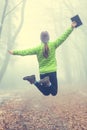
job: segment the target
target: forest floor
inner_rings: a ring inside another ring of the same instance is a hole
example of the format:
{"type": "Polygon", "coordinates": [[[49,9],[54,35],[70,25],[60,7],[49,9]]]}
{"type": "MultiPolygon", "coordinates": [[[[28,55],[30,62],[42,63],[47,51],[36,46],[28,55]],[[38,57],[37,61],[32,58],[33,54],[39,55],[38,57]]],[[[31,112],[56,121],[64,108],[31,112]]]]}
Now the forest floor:
{"type": "Polygon", "coordinates": [[[40,94],[34,95],[34,93],[24,92],[24,93],[22,92],[21,94],[17,93],[12,94],[7,100],[5,99],[0,105],[0,130],[87,130],[87,91],[85,88],[82,92],[81,89],[79,92],[75,91],[71,92],[61,92],[56,96],[54,97],[50,96],[46,97],[40,94]]]}

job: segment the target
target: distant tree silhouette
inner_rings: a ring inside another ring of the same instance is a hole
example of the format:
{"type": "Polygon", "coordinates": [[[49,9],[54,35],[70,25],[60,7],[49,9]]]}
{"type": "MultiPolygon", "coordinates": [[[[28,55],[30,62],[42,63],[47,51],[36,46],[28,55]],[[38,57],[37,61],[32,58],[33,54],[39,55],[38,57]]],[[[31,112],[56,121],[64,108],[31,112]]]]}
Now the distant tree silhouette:
{"type": "MultiPolygon", "coordinates": [[[[0,8],[3,8],[3,11],[1,16],[0,29],[0,41],[3,41],[3,43],[0,43],[3,44],[8,47],[6,48],[8,49],[2,51],[5,51],[5,55],[3,56],[3,60],[4,59],[2,63],[0,63],[0,81],[1,81],[4,75],[8,65],[10,57],[10,55],[9,55],[7,50],[10,49],[12,49],[13,45],[14,47],[15,41],[22,27],[24,19],[24,12],[26,0],[23,0],[21,1],[13,7],[11,6],[15,5],[15,1],[10,1],[10,4],[8,0],[5,0],[4,3],[4,8],[3,6],[0,8]],[[19,12],[20,14],[20,21],[16,27],[13,20],[13,18],[15,18],[17,14],[15,13],[19,12]],[[19,4],[20,5],[20,9],[18,10],[15,9],[19,8],[19,4]],[[11,10],[8,8],[12,8],[11,10]]],[[[2,46],[4,45],[0,45],[2,46]]]]}

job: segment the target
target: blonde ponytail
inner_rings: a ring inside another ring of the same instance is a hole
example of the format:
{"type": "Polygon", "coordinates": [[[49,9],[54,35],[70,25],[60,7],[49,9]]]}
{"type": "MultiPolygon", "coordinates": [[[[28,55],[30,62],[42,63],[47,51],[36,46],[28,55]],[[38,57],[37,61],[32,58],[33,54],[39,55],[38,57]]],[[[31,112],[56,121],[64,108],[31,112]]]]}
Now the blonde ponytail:
{"type": "Polygon", "coordinates": [[[46,58],[48,58],[49,54],[49,48],[47,43],[45,43],[44,46],[43,52],[43,56],[46,58]]]}

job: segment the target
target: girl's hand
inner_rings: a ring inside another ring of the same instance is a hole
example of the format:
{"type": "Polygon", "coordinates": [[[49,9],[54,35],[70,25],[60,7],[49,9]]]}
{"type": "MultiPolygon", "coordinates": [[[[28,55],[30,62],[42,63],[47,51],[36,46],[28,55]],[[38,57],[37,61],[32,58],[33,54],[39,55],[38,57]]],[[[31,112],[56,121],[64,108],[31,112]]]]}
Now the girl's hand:
{"type": "Polygon", "coordinates": [[[13,51],[8,50],[8,53],[12,55],[13,55],[13,51]]]}
{"type": "Polygon", "coordinates": [[[73,21],[71,25],[73,29],[74,28],[77,26],[77,22],[73,21]]]}

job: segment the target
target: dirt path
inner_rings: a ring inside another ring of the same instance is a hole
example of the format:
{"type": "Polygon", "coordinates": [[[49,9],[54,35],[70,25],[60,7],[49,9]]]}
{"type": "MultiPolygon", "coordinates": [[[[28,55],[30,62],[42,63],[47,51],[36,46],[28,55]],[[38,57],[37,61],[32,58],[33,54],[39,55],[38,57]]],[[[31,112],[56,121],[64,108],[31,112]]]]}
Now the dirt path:
{"type": "Polygon", "coordinates": [[[50,97],[45,97],[41,95],[33,96],[32,96],[27,93],[23,95],[20,95],[16,94],[10,99],[1,104],[0,109],[0,130],[87,130],[87,101],[86,94],[82,94],[85,92],[75,93],[64,93],[60,94],[55,97],[49,96],[50,97]]]}

